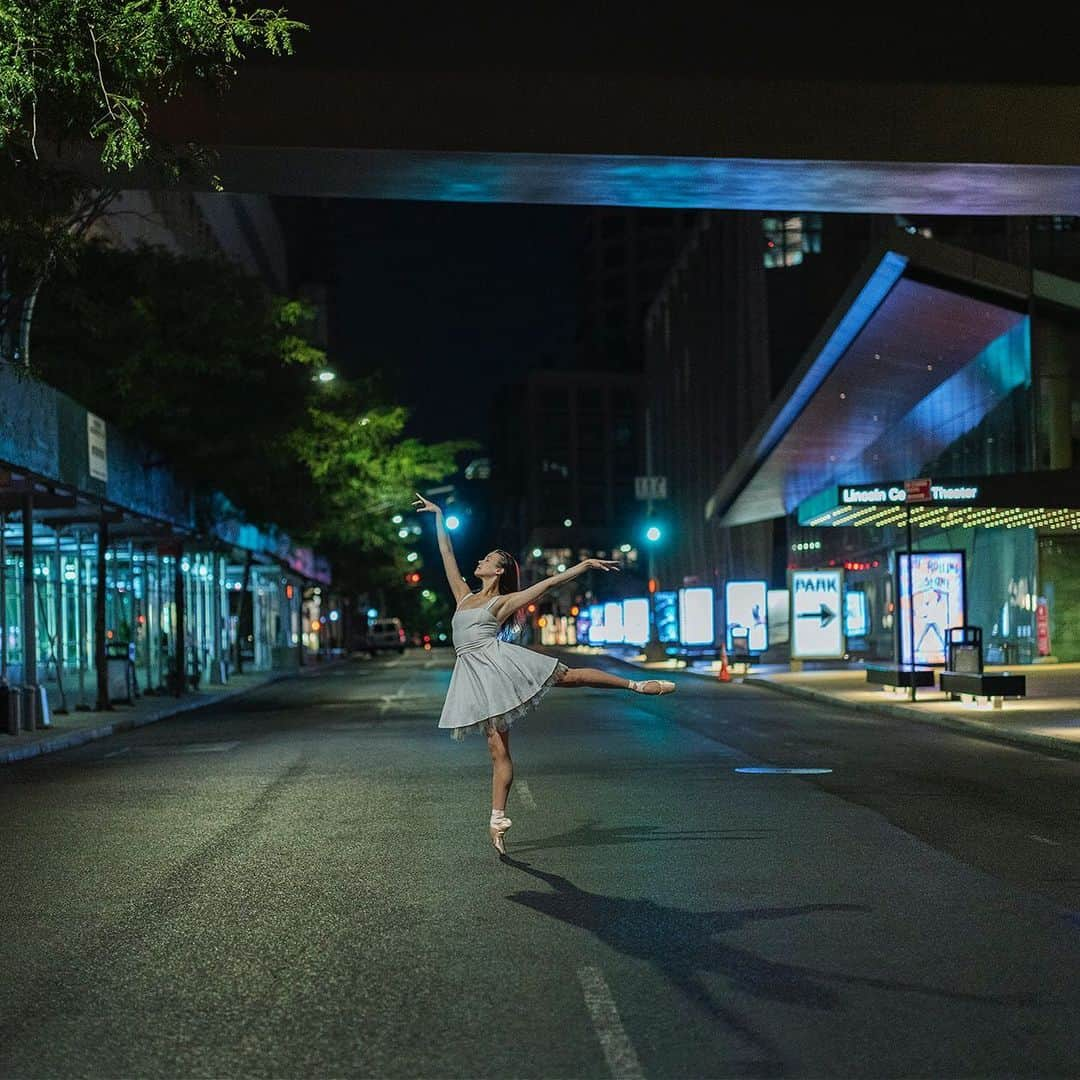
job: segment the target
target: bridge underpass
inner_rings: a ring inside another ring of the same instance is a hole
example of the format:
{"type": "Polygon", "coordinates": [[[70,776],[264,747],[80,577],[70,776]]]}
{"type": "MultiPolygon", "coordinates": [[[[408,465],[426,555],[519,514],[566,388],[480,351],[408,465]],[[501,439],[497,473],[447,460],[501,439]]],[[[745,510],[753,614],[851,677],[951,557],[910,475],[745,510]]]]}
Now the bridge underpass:
{"type": "Polygon", "coordinates": [[[166,107],[154,121],[167,139],[198,140],[219,154],[217,172],[227,190],[306,196],[494,202],[976,215],[1070,214],[1080,206],[1080,144],[1075,137],[1075,117],[1080,115],[1080,86],[995,83],[857,82],[842,78],[789,81],[647,74],[519,71],[374,71],[301,68],[285,64],[247,69],[222,100],[192,94],[166,107]]]}

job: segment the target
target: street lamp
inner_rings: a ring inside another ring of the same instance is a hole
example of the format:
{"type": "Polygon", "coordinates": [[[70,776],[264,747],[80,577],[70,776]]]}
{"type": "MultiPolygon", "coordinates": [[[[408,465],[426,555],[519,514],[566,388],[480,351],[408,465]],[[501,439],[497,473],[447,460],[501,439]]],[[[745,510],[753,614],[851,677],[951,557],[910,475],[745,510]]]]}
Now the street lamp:
{"type": "Polygon", "coordinates": [[[328,383],[336,379],[336,373],[333,371],[325,368],[316,375],[312,377],[312,381],[316,381],[322,383],[328,383]]]}
{"type": "MultiPolygon", "coordinates": [[[[654,520],[647,519],[643,532],[648,556],[648,588],[651,602],[657,590],[657,584],[655,570],[655,551],[658,544],[664,539],[665,527],[660,523],[654,520]]],[[[666,652],[657,637],[655,612],[652,612],[649,624],[649,639],[645,651],[646,661],[657,661],[666,659],[666,652]]]]}

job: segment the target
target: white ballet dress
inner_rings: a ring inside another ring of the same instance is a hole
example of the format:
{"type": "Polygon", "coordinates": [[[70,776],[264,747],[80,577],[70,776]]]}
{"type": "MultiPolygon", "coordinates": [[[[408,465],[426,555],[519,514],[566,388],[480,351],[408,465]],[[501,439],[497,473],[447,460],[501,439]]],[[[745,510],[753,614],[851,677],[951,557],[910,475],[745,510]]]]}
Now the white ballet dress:
{"type": "Polygon", "coordinates": [[[555,659],[499,639],[500,625],[489,608],[500,597],[495,597],[487,605],[456,610],[452,619],[452,634],[456,659],[438,727],[450,730],[451,737],[459,740],[469,733],[487,733],[492,729],[504,732],[517,719],[535,707],[550,687],[557,682],[568,667],[555,659]]]}

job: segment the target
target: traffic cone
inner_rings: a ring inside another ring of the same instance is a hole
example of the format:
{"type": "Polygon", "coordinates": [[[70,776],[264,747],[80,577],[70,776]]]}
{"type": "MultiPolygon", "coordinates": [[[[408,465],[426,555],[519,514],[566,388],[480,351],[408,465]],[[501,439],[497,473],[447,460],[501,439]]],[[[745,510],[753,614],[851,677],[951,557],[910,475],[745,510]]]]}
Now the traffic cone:
{"type": "Polygon", "coordinates": [[[732,677],[728,665],[728,661],[726,647],[726,642],[722,642],[720,655],[721,663],[720,669],[718,675],[718,680],[722,682],[732,682],[732,677]]]}

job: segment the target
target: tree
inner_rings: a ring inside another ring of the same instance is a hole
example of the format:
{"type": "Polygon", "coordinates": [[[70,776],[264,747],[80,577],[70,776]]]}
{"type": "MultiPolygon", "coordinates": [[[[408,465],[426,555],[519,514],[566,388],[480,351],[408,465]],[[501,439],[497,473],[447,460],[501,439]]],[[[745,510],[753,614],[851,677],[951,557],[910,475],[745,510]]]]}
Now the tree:
{"type": "Polygon", "coordinates": [[[306,336],[311,311],[300,301],[273,295],[265,284],[224,259],[192,258],[149,247],[120,252],[92,242],[56,273],[42,292],[40,322],[34,338],[38,375],[154,448],[155,461],[174,470],[206,498],[219,491],[253,523],[281,528],[298,542],[312,544],[331,559],[338,586],[353,593],[378,588],[404,592],[405,551],[391,516],[409,510],[416,487],[437,483],[456,471],[456,454],[477,445],[467,440],[429,444],[405,435],[408,411],[387,401],[377,379],[317,381],[328,359],[306,336]]]}
{"type": "Polygon", "coordinates": [[[58,261],[70,255],[94,220],[102,214],[117,191],[100,177],[147,164],[167,180],[207,166],[206,154],[195,147],[171,148],[155,142],[147,119],[152,105],[178,96],[191,82],[206,82],[223,92],[248,50],[262,49],[276,56],[291,52],[292,33],[308,28],[288,18],[284,9],[258,8],[244,12],[242,0],[171,0],[167,3],[138,0],[0,0],[0,359],[29,365],[30,326],[39,289],[58,261]]]}

